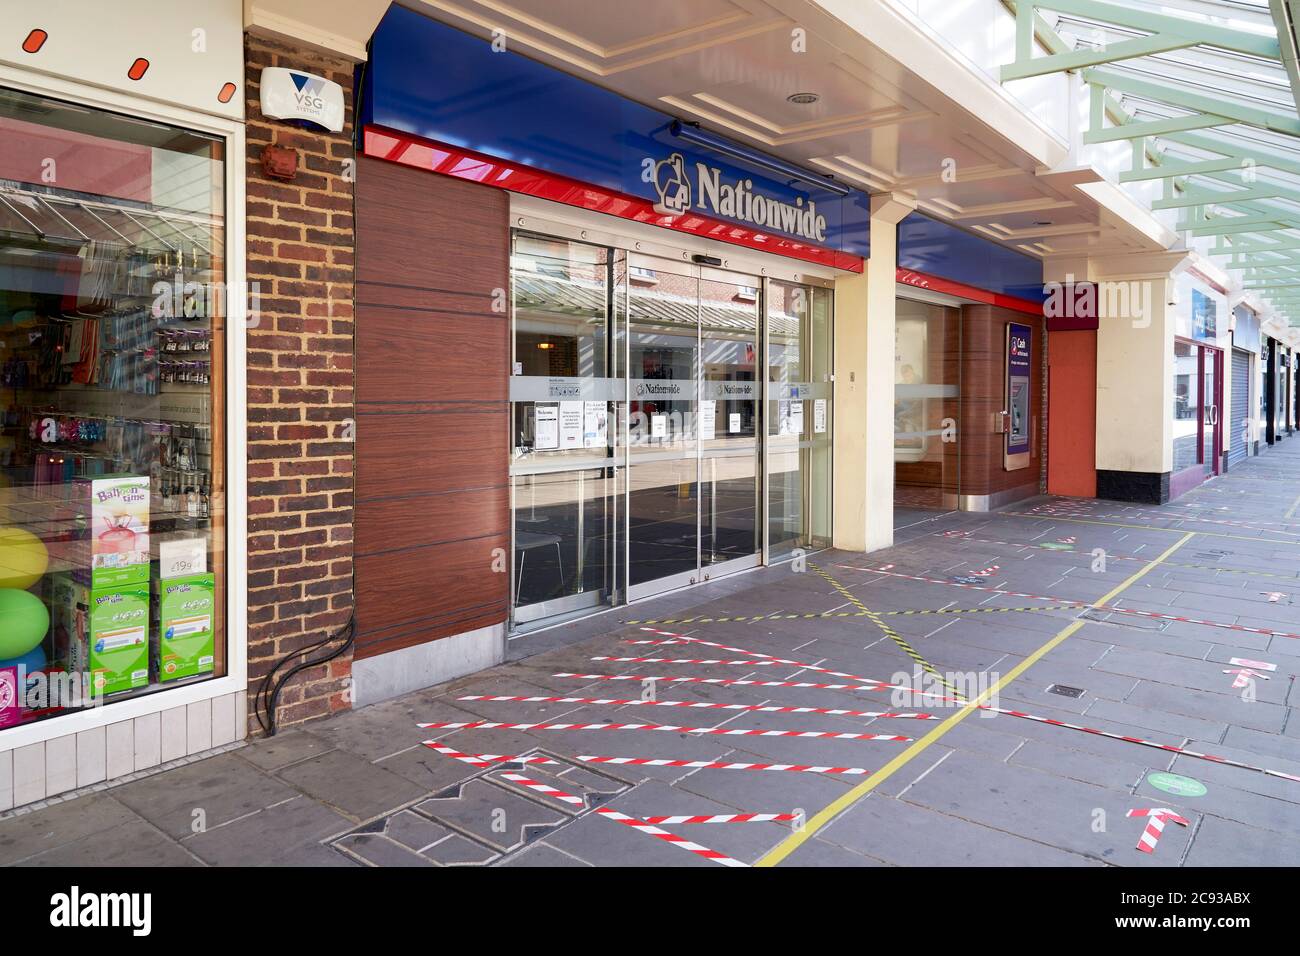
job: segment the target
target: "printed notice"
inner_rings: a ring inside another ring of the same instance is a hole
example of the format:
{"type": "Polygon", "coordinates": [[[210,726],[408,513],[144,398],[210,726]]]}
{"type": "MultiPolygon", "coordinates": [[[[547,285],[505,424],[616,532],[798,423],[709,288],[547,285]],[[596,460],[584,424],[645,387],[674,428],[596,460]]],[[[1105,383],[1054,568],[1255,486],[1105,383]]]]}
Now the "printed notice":
{"type": "Polygon", "coordinates": [[[534,446],[536,450],[556,450],[559,446],[559,406],[555,404],[537,404],[535,409],[534,446]]]}
{"type": "Polygon", "coordinates": [[[827,429],[827,399],[816,399],[814,402],[814,432],[818,434],[825,433],[827,429]]]}
{"type": "Polygon", "coordinates": [[[738,413],[730,413],[729,418],[729,433],[734,434],[740,433],[741,429],[741,414],[737,412],[738,413]]]}
{"type": "Polygon", "coordinates": [[[566,401],[559,404],[559,448],[564,449],[574,449],[582,447],[583,443],[584,411],[584,403],[579,401],[566,401]]]}
{"type": "Polygon", "coordinates": [[[664,438],[667,434],[667,415],[651,415],[651,438],[664,438]]]}
{"type": "Polygon", "coordinates": [[[584,402],[584,422],[583,443],[586,448],[602,448],[607,446],[608,426],[607,406],[605,402],[589,402],[584,402]]]}
{"type": "Polygon", "coordinates": [[[803,400],[795,400],[790,402],[790,433],[796,435],[802,435],[804,428],[804,404],[803,400]]]}
{"type": "Polygon", "coordinates": [[[704,441],[713,440],[715,436],[716,400],[700,400],[700,440],[704,441]]]}

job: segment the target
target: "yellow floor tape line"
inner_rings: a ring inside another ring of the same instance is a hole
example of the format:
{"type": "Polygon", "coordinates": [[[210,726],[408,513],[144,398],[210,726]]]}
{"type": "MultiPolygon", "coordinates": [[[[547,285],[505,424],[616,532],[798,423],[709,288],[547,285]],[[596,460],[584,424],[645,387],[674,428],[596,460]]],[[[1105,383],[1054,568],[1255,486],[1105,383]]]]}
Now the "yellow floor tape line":
{"type": "MultiPolygon", "coordinates": [[[[845,810],[852,806],[913,760],[991,697],[1013,681],[1041,658],[1076,632],[1087,622],[1077,619],[996,682],[925,736],[914,743],[861,783],[834,801],[808,820],[803,829],[793,833],[761,858],[755,866],[768,867],[779,864],[814,834],[845,810]]],[[[1095,607],[1107,604],[1200,533],[1185,532],[1180,540],[1091,605],[1095,607]]]]}

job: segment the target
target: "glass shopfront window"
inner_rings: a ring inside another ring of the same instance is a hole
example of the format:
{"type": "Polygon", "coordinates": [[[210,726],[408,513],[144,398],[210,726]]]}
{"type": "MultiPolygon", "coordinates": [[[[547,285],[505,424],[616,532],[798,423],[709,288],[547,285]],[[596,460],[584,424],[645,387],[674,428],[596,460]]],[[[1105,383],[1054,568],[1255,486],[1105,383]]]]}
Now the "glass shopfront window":
{"type": "Polygon", "coordinates": [[[959,443],[953,439],[951,424],[960,418],[961,313],[958,308],[903,298],[896,299],[894,440],[895,508],[956,508],[959,492],[959,443]]]}
{"type": "Polygon", "coordinates": [[[23,93],[0,89],[0,728],[223,675],[226,671],[223,385],[225,344],[224,140],[23,93]]]}

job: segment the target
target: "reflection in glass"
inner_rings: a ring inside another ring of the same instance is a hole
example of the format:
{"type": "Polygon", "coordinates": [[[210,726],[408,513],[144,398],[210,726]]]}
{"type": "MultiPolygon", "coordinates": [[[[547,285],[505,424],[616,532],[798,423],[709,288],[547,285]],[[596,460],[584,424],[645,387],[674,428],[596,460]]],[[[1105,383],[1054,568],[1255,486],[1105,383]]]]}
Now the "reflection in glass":
{"type": "Polygon", "coordinates": [[[959,415],[960,389],[960,309],[903,298],[896,301],[895,352],[895,426],[894,447],[895,471],[895,508],[955,508],[959,491],[959,448],[954,427],[945,428],[945,422],[957,423],[959,415]]]}
{"type": "Polygon", "coordinates": [[[628,558],[629,586],[694,570],[698,567],[698,500],[696,446],[696,385],[698,357],[698,278],[643,269],[629,275],[628,358],[628,447],[629,451],[628,558]]]}
{"type": "Polygon", "coordinates": [[[1197,465],[1200,459],[1200,434],[1199,429],[1200,403],[1203,392],[1200,381],[1200,348],[1194,344],[1176,340],[1174,344],[1175,359],[1174,368],[1174,406],[1172,410],[1173,472],[1197,465]]]}
{"type": "Polygon", "coordinates": [[[513,479],[515,518],[514,588],[517,606],[524,607],[583,594],[592,595],[591,605],[601,602],[612,576],[614,540],[615,488],[611,469],[594,469],[518,476],[513,479]]]}

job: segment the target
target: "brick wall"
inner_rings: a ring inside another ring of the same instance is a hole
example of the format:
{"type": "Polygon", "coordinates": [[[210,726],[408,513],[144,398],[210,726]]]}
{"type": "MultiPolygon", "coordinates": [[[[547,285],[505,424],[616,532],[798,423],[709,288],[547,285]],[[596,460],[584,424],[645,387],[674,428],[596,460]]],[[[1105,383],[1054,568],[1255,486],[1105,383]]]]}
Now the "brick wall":
{"type": "MultiPolygon", "coordinates": [[[[249,609],[248,633],[250,732],[259,732],[252,710],[255,692],[276,660],[332,634],[346,623],[352,611],[353,509],[353,446],[350,435],[354,406],[352,65],[343,59],[249,35],[246,39],[247,138],[247,263],[249,283],[257,283],[247,340],[248,421],[249,609]],[[338,135],[304,130],[260,115],[258,81],[262,67],[291,67],[322,75],[344,87],[348,124],[338,135]],[[293,182],[271,180],[261,171],[261,150],[270,143],[296,150],[299,172],[293,182]]],[[[347,708],[351,653],[299,673],[281,695],[277,724],[285,726],[347,708]]]]}

